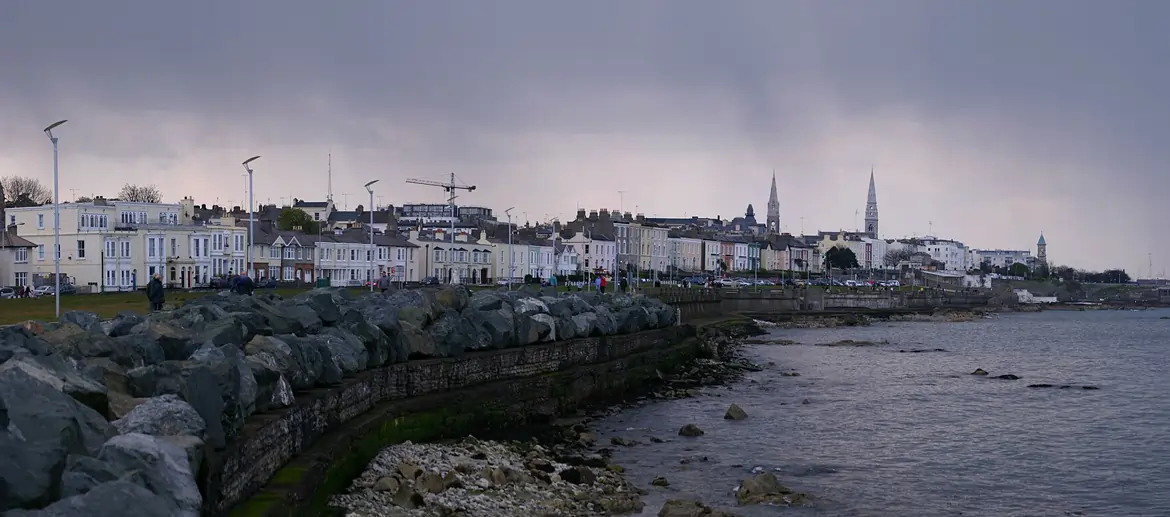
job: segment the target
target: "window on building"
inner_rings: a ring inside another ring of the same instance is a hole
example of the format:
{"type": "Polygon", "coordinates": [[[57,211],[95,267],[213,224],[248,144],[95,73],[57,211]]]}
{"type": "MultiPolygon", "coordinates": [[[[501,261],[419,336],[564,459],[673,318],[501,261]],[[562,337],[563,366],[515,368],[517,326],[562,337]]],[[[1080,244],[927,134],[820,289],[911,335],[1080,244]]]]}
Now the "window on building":
{"type": "Polygon", "coordinates": [[[123,241],[122,244],[122,257],[127,258],[131,257],[131,246],[129,241],[123,241]]]}
{"type": "Polygon", "coordinates": [[[283,280],[287,282],[288,281],[294,281],[294,268],[290,266],[283,267],[283,280]]]}
{"type": "Polygon", "coordinates": [[[16,287],[28,285],[28,272],[16,272],[14,275],[14,283],[16,287]]]}
{"type": "Polygon", "coordinates": [[[44,214],[38,214],[37,217],[37,221],[38,229],[43,229],[44,227],[44,214]]]}
{"type": "Polygon", "coordinates": [[[284,259],[295,259],[295,248],[287,245],[284,249],[284,259]]]}
{"type": "Polygon", "coordinates": [[[77,259],[85,259],[86,257],[85,240],[77,240],[77,259]]]}
{"type": "Polygon", "coordinates": [[[178,255],[177,250],[177,239],[173,238],[170,241],[170,256],[175,257],[178,255]]]}
{"type": "Polygon", "coordinates": [[[372,261],[373,259],[373,255],[372,250],[367,250],[366,256],[367,256],[366,260],[368,261],[372,261]]]}
{"type": "Polygon", "coordinates": [[[148,239],[148,257],[153,258],[157,257],[158,251],[156,245],[156,239],[152,237],[148,239]]]}

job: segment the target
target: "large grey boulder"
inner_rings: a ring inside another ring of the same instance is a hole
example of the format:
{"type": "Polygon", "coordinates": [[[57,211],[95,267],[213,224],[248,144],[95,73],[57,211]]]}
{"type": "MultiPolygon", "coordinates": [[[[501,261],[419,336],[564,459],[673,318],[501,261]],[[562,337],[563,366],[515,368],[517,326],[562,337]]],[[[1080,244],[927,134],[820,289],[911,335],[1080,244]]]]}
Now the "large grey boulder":
{"type": "Polygon", "coordinates": [[[169,498],[156,494],[136,483],[129,481],[117,480],[95,486],[83,494],[62,499],[41,510],[16,510],[5,513],[4,517],[164,517],[194,515],[198,514],[182,513],[169,498]]]}
{"type": "Polygon", "coordinates": [[[51,352],[48,346],[25,328],[17,326],[0,327],[0,364],[17,355],[47,355],[51,352]]]}
{"type": "Polygon", "coordinates": [[[13,508],[34,508],[43,506],[57,499],[61,492],[60,480],[69,455],[94,455],[107,439],[116,435],[117,431],[105,421],[103,416],[47,383],[19,369],[0,370],[0,496],[0,511],[13,508]]]}
{"type": "Polygon", "coordinates": [[[534,318],[541,313],[535,313],[528,316],[517,314],[516,319],[517,346],[526,346],[546,340],[552,336],[553,326],[549,324],[548,320],[534,318]]]}
{"type": "Polygon", "coordinates": [[[124,473],[118,468],[94,457],[77,455],[69,455],[65,469],[61,477],[61,491],[60,495],[62,499],[84,494],[102,484],[124,479],[140,484],[144,484],[143,480],[137,472],[129,473],[124,473]]]}
{"type": "Polygon", "coordinates": [[[413,356],[423,358],[454,357],[462,355],[465,350],[472,350],[482,347],[487,338],[481,335],[481,330],[474,325],[453,308],[448,308],[433,324],[428,327],[427,331],[431,338],[430,343],[434,345],[429,349],[411,349],[410,352],[413,356]]]}
{"type": "MultiPolygon", "coordinates": [[[[65,356],[81,359],[86,358],[109,358],[118,364],[128,368],[143,366],[144,361],[130,344],[107,336],[99,331],[88,330],[73,323],[64,322],[52,330],[48,330],[39,336],[56,353],[65,356]]],[[[83,322],[95,327],[100,325],[87,322],[83,322]]],[[[68,314],[91,314],[73,312],[68,314]]],[[[75,316],[75,320],[81,317],[75,316]]]]}
{"type": "Polygon", "coordinates": [[[329,353],[342,371],[343,376],[351,376],[367,369],[369,364],[369,353],[361,340],[346,330],[337,327],[325,328],[320,334],[308,337],[317,342],[319,347],[329,353]]]}
{"type": "Polygon", "coordinates": [[[253,357],[246,357],[247,364],[256,383],[257,388],[255,400],[255,411],[259,412],[291,406],[295,401],[295,396],[291,385],[280,372],[253,357]]]}
{"type": "Polygon", "coordinates": [[[339,321],[335,324],[337,328],[342,329],[360,340],[367,351],[367,362],[369,368],[405,361],[409,354],[402,345],[400,341],[393,340],[380,328],[366,319],[363,312],[357,309],[346,309],[339,321]]]}
{"type": "Polygon", "coordinates": [[[320,331],[323,325],[321,318],[310,306],[294,303],[285,303],[278,306],[279,314],[282,318],[283,325],[269,323],[275,334],[284,334],[315,333],[320,331]]]}
{"type": "Polygon", "coordinates": [[[87,332],[102,332],[101,318],[96,313],[85,311],[66,311],[60,315],[59,322],[63,324],[74,324],[81,328],[87,332]]]}
{"type": "Polygon", "coordinates": [[[241,347],[257,333],[242,321],[247,318],[233,314],[227,317],[209,323],[192,337],[193,342],[199,344],[201,348],[212,347],[220,347],[226,345],[234,345],[241,347]]]}
{"type": "Polygon", "coordinates": [[[165,318],[169,321],[184,328],[194,331],[200,330],[210,323],[227,317],[228,311],[219,304],[224,302],[219,297],[205,297],[199,299],[189,300],[181,307],[169,315],[152,315],[152,318],[165,318]]]}
{"type": "Polygon", "coordinates": [[[101,323],[101,331],[109,337],[118,337],[130,334],[133,328],[144,321],[142,317],[136,313],[129,311],[121,311],[113,318],[101,323]]]}
{"type": "MultiPolygon", "coordinates": [[[[230,421],[234,418],[234,414],[225,417],[225,403],[220,382],[211,365],[198,361],[166,361],[160,364],[136,369],[127,372],[127,383],[131,395],[142,398],[173,394],[177,395],[190,404],[203,419],[207,427],[207,444],[215,448],[223,448],[226,444],[227,435],[223,423],[225,418],[230,421]]],[[[230,376],[232,369],[226,369],[226,375],[230,376]]]]}
{"type": "MultiPolygon", "coordinates": [[[[309,388],[317,386],[331,386],[340,383],[342,378],[342,371],[330,352],[309,336],[301,336],[290,334],[273,336],[288,346],[292,355],[298,362],[307,374],[312,376],[312,383],[309,388]]],[[[291,385],[296,389],[302,389],[299,378],[289,377],[285,368],[276,368],[285,374],[291,385]]],[[[277,348],[271,344],[265,349],[275,354],[277,348]]]]}
{"type": "Polygon", "coordinates": [[[57,355],[36,356],[24,354],[11,358],[0,365],[0,373],[11,371],[19,371],[42,382],[88,406],[103,415],[109,413],[109,401],[106,386],[99,381],[86,376],[69,360],[57,355]]]}
{"type": "Polygon", "coordinates": [[[170,436],[187,435],[201,438],[205,437],[207,428],[205,421],[191,405],[176,395],[168,394],[148,399],[137,406],[121,419],[113,421],[112,425],[122,434],[137,433],[158,436],[170,436]]]}
{"type": "Polygon", "coordinates": [[[316,289],[303,293],[299,294],[293,298],[293,301],[298,304],[304,305],[313,311],[325,325],[331,325],[340,319],[341,315],[340,306],[340,302],[344,302],[336,290],[330,289],[316,289]]]}
{"type": "Polygon", "coordinates": [[[316,346],[302,346],[297,336],[291,337],[298,341],[290,342],[278,336],[256,336],[245,346],[245,352],[248,358],[264,365],[280,373],[294,390],[304,390],[313,388],[323,374],[324,363],[316,346]]]}
{"type": "Polygon", "coordinates": [[[203,346],[192,355],[192,360],[206,364],[218,382],[223,403],[222,421],[224,430],[229,440],[243,427],[245,420],[255,412],[255,404],[257,393],[257,383],[240,347],[234,344],[228,344],[219,347],[203,346]]]}
{"type": "Polygon", "coordinates": [[[442,307],[443,312],[450,310],[458,312],[463,310],[468,305],[470,297],[470,292],[466,286],[455,284],[457,285],[444,285],[437,288],[426,289],[433,294],[432,295],[436,303],[442,307]]]}
{"type": "Polygon", "coordinates": [[[152,340],[147,334],[135,334],[132,333],[111,338],[121,346],[125,347],[133,351],[134,355],[141,363],[130,368],[157,364],[167,359],[165,353],[158,341],[152,340]]]}
{"type": "Polygon", "coordinates": [[[169,321],[147,320],[131,329],[131,333],[140,334],[160,346],[167,360],[187,360],[193,352],[199,348],[200,343],[193,341],[193,333],[190,329],[201,329],[207,324],[192,325],[185,327],[178,324],[179,320],[169,321]]]}
{"type": "Polygon", "coordinates": [[[144,488],[156,495],[165,497],[177,511],[172,515],[198,517],[202,503],[202,498],[189,464],[186,452],[179,447],[159,437],[136,433],[114,436],[102,446],[97,458],[113,466],[122,473],[136,472],[142,476],[144,488]]]}

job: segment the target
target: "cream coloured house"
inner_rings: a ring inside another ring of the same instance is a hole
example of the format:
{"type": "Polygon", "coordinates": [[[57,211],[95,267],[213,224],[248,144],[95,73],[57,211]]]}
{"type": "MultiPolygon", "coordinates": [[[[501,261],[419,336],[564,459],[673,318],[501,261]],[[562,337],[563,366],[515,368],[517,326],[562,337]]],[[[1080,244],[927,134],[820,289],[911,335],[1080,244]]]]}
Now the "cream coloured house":
{"type": "MultiPolygon", "coordinates": [[[[195,224],[182,204],[123,202],[98,198],[92,202],[60,204],[60,269],[81,292],[118,291],[144,287],[152,274],[160,273],[169,286],[186,288],[206,285],[213,277],[243,270],[246,250],[246,229],[227,224],[195,224]]],[[[29,274],[34,279],[50,277],[54,270],[54,254],[53,205],[8,209],[10,221],[20,227],[22,236],[36,245],[29,260],[29,274]]]]}
{"type": "Polygon", "coordinates": [[[529,269],[528,263],[529,255],[528,244],[515,239],[510,243],[505,239],[492,238],[488,240],[492,247],[492,263],[495,274],[493,278],[500,280],[511,279],[513,283],[522,283],[524,276],[529,269]]]}
{"type": "Polygon", "coordinates": [[[494,271],[493,260],[496,248],[481,230],[477,237],[465,232],[457,232],[453,239],[446,230],[438,230],[423,233],[413,229],[409,234],[409,242],[416,246],[415,255],[420,255],[421,265],[418,269],[423,277],[435,277],[444,283],[480,284],[490,282],[494,271]]]}

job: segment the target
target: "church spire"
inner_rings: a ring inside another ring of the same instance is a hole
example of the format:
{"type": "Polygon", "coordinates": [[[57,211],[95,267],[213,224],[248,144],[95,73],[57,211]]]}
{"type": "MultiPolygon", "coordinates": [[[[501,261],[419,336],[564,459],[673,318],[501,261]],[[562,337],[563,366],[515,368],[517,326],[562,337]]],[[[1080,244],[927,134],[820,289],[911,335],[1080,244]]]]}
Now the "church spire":
{"type": "Polygon", "coordinates": [[[874,171],[871,166],[871,173],[869,181],[867,201],[865,212],[865,224],[866,234],[873,238],[877,238],[879,229],[878,224],[879,222],[874,171]]]}
{"type": "Polygon", "coordinates": [[[773,169],[769,201],[767,205],[767,218],[766,222],[768,235],[778,235],[780,232],[779,204],[775,173],[773,169]]]}

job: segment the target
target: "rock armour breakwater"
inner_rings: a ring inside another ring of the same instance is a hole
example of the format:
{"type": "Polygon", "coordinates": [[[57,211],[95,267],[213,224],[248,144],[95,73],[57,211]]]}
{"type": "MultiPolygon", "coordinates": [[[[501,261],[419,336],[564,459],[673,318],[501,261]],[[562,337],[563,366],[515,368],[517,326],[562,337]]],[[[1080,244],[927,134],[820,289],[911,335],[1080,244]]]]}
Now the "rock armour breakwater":
{"type": "Polygon", "coordinates": [[[509,367],[514,375],[533,375],[575,359],[568,351],[550,361],[527,361],[528,369],[515,367],[528,352],[548,359],[553,352],[543,342],[617,335],[674,326],[676,310],[656,300],[637,296],[583,294],[557,297],[488,291],[472,295],[461,286],[354,296],[343,290],[318,289],[286,300],[274,295],[247,297],[219,294],[192,301],[177,310],[142,317],[128,312],[106,322],[91,313],[67,312],[57,324],[30,323],[0,329],[0,458],[7,467],[0,474],[0,510],[15,516],[122,515],[128,506],[138,508],[137,515],[191,515],[221,512],[259,487],[283,463],[327,429],[368,409],[377,396],[350,393],[356,403],[340,411],[301,412],[308,421],[290,422],[281,418],[302,403],[344,403],[346,397],[326,397],[314,392],[362,391],[364,384],[346,381],[373,369],[381,372],[388,391],[376,395],[431,393],[490,380],[509,367]],[[245,467],[237,456],[244,436],[252,441],[283,428],[286,441],[269,443],[269,462],[245,467]],[[492,361],[433,361],[502,349],[517,349],[492,361]],[[403,371],[387,367],[414,359],[433,359],[403,371]]]}

